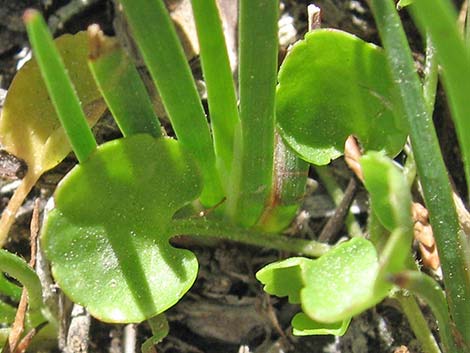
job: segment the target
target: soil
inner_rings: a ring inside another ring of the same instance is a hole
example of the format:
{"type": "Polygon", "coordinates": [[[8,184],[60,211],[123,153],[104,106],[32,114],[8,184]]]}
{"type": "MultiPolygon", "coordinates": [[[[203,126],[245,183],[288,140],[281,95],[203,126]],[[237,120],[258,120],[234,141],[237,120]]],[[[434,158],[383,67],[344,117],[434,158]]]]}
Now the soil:
{"type": "MultiPolygon", "coordinates": [[[[228,352],[279,353],[283,352],[314,353],[421,352],[419,345],[397,303],[390,299],[354,319],[346,335],[340,338],[329,336],[296,337],[291,334],[290,320],[299,309],[283,300],[266,295],[254,276],[257,270],[268,263],[289,256],[284,253],[226,242],[206,244],[189,241],[185,243],[197,256],[200,266],[199,276],[191,291],[174,307],[167,312],[171,333],[156,347],[159,353],[209,353],[228,352]]],[[[26,7],[35,7],[42,11],[52,27],[55,35],[86,29],[89,24],[98,22],[108,35],[114,33],[113,21],[115,13],[111,0],[95,0],[81,6],[77,0],[0,0],[0,87],[7,90],[16,71],[16,66],[27,51],[28,44],[21,16],[26,7]],[[76,11],[69,16],[64,15],[64,8],[77,6],[76,11]]],[[[315,3],[322,8],[323,26],[339,28],[351,32],[368,41],[379,42],[370,11],[364,0],[319,0],[315,3]]],[[[139,346],[151,334],[147,325],[108,325],[91,319],[89,352],[127,353],[137,351],[139,346]]],[[[39,197],[43,204],[51,196],[57,182],[76,163],[71,155],[59,166],[44,176],[32,192],[19,214],[7,249],[28,256],[28,238],[33,198],[39,197]]],[[[445,97],[440,93],[437,106],[436,122],[450,170],[460,191],[464,191],[462,166],[458,163],[455,136],[445,103],[445,97]]],[[[302,37],[307,28],[306,0],[285,0],[283,4],[288,42],[302,37]]],[[[328,217],[332,202],[321,185],[306,200],[316,199],[319,211],[304,221],[302,235],[318,234],[328,217]]],[[[109,116],[103,118],[96,129],[102,141],[113,139],[120,135],[109,116]]],[[[404,13],[405,23],[418,64],[422,60],[420,36],[404,13]]],[[[1,184],[5,185],[21,177],[22,163],[10,157],[9,167],[1,168],[13,174],[1,184]]],[[[339,162],[335,164],[340,183],[346,185],[351,175],[339,162]]],[[[0,195],[3,206],[12,193],[3,187],[0,195]]],[[[367,217],[367,204],[362,205],[359,216],[364,221],[367,217]]],[[[192,61],[195,72],[200,73],[197,56],[192,61]]],[[[431,327],[435,327],[432,317],[428,315],[431,327]]],[[[47,352],[56,352],[59,348],[48,348],[47,352]]]]}

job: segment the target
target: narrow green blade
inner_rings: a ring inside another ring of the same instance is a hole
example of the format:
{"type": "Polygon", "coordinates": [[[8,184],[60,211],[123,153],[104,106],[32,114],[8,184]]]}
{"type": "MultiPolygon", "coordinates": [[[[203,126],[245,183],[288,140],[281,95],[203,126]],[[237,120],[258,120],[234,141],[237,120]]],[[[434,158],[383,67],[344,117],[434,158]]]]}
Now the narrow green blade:
{"type": "Polygon", "coordinates": [[[208,124],[205,115],[191,72],[175,30],[162,0],[120,0],[135,39],[158,90],[175,132],[183,147],[192,153],[202,171],[204,180],[204,189],[200,199],[207,207],[219,202],[223,198],[223,194],[219,175],[216,166],[215,156],[208,124]]]}
{"type": "Polygon", "coordinates": [[[73,149],[79,161],[84,162],[88,157],[96,148],[96,142],[88,125],[78,97],[71,81],[67,75],[66,70],[58,51],[53,42],[52,37],[48,30],[43,18],[36,10],[29,10],[25,13],[24,18],[29,38],[48,91],[57,113],[71,143],[73,149]]]}

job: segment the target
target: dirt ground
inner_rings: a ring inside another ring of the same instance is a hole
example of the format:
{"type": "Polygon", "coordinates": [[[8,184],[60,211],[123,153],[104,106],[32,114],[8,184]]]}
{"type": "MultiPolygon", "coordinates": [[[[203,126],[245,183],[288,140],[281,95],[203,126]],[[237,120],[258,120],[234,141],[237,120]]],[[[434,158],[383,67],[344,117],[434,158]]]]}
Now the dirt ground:
{"type": "MultiPolygon", "coordinates": [[[[299,309],[283,300],[266,295],[254,276],[257,270],[268,263],[289,256],[284,253],[226,242],[203,244],[192,241],[186,244],[197,256],[200,266],[198,279],[189,293],[167,313],[170,324],[170,334],[156,349],[163,353],[238,353],[288,353],[328,353],[407,352],[417,353],[421,351],[405,318],[395,301],[388,299],[377,307],[353,319],[351,326],[343,338],[329,336],[294,337],[291,333],[290,320],[299,309]]],[[[83,30],[91,23],[99,23],[106,33],[113,34],[115,13],[111,0],[96,0],[85,2],[73,0],[0,0],[0,87],[7,90],[18,64],[27,53],[28,44],[21,17],[25,7],[41,8],[56,35],[83,30]]],[[[319,0],[315,3],[322,8],[323,26],[339,28],[351,32],[368,41],[377,42],[378,38],[370,12],[364,0],[319,0]]],[[[107,325],[91,319],[89,352],[127,353],[137,351],[140,344],[151,334],[147,325],[107,325]]],[[[56,183],[75,163],[73,157],[68,157],[62,164],[43,177],[20,212],[7,248],[27,256],[28,250],[27,237],[33,198],[40,197],[43,205],[52,194],[56,183]]],[[[281,25],[284,32],[283,42],[284,46],[302,37],[307,28],[306,0],[284,0],[281,25]]],[[[304,209],[308,208],[310,218],[303,220],[303,236],[317,233],[324,226],[333,205],[321,184],[306,200],[304,209]],[[310,209],[313,202],[317,205],[315,211],[310,209]]],[[[442,93],[437,104],[440,114],[436,121],[447,161],[453,161],[449,168],[459,188],[463,188],[461,167],[456,161],[455,139],[442,93]]],[[[95,129],[103,141],[118,137],[119,133],[108,117],[95,129]]],[[[418,62],[422,58],[420,37],[404,13],[405,21],[418,62]]],[[[4,180],[0,188],[0,201],[4,207],[12,191],[4,186],[14,182],[15,176],[4,180]]],[[[341,184],[346,184],[350,175],[337,162],[334,171],[341,184]]],[[[197,55],[192,55],[191,64],[197,75],[201,75],[197,55]]],[[[358,216],[364,223],[367,217],[367,206],[363,201],[358,216]]],[[[15,175],[21,178],[21,163],[12,159],[9,163],[19,170],[15,175]]],[[[181,1],[171,1],[170,7],[175,6],[181,1]]],[[[0,168],[4,168],[4,156],[0,168]]],[[[48,350],[54,353],[59,348],[48,350]]],[[[432,317],[428,316],[433,327],[432,317]]]]}

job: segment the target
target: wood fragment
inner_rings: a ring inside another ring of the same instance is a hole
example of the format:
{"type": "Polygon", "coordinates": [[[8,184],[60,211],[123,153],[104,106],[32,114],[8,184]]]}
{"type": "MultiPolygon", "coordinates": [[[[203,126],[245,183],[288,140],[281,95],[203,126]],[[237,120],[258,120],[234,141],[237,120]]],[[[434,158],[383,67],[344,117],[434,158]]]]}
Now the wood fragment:
{"type": "Polygon", "coordinates": [[[359,161],[362,156],[362,152],[358,142],[356,138],[352,135],[347,138],[345,143],[344,156],[346,163],[349,167],[355,174],[362,183],[364,179],[362,168],[359,161]]]}
{"type": "Polygon", "coordinates": [[[414,224],[413,228],[414,232],[414,237],[418,242],[418,247],[422,257],[423,265],[436,271],[440,266],[440,262],[434,237],[432,228],[429,222],[429,214],[427,209],[419,203],[415,202],[412,205],[412,216],[414,224]]]}
{"type": "Polygon", "coordinates": [[[87,353],[89,344],[89,332],[90,328],[91,320],[90,316],[87,310],[78,304],[74,304],[71,315],[71,319],[67,335],[67,345],[64,353],[87,353]]]}
{"type": "Polygon", "coordinates": [[[331,243],[335,242],[337,234],[339,233],[345,223],[345,219],[353,201],[355,196],[358,189],[358,183],[356,179],[352,177],[349,182],[347,187],[344,193],[344,197],[341,202],[336,209],[334,215],[329,219],[327,223],[322,230],[318,238],[318,241],[331,243]]]}

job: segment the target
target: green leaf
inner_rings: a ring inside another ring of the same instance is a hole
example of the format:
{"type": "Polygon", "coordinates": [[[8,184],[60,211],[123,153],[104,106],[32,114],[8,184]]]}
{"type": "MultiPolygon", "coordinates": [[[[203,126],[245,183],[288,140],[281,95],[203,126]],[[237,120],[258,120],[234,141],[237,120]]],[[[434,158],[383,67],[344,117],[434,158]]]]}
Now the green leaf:
{"type": "Polygon", "coordinates": [[[314,260],[300,257],[291,258],[271,264],[258,271],[256,277],[265,285],[264,290],[279,297],[288,296],[290,303],[301,303],[303,313],[297,315],[295,319],[294,327],[299,335],[328,333],[341,335],[346,330],[351,317],[380,302],[387,294],[392,285],[376,287],[375,283],[379,269],[377,253],[372,243],[365,239],[357,237],[339,245],[318,259],[314,260]]]}
{"type": "MultiPolygon", "coordinates": [[[[369,152],[360,159],[360,161],[364,176],[364,184],[370,195],[372,212],[390,233],[383,248],[380,253],[380,268],[376,283],[376,290],[389,288],[389,283],[387,279],[391,273],[396,273],[405,269],[408,260],[412,263],[411,250],[411,245],[413,237],[411,211],[411,195],[406,177],[401,169],[395,164],[393,160],[387,157],[383,153],[369,152]]],[[[371,234],[371,238],[378,238],[384,235],[381,231],[376,228],[370,230],[371,234]],[[372,233],[375,230],[382,233],[378,236],[372,233]]]]}
{"type": "Polygon", "coordinates": [[[315,335],[325,335],[329,334],[337,336],[342,336],[347,330],[349,326],[351,319],[348,319],[334,323],[324,323],[318,322],[310,318],[304,313],[299,313],[294,316],[292,322],[293,330],[293,334],[298,336],[315,335]]]}
{"type": "Polygon", "coordinates": [[[296,44],[281,67],[277,95],[277,120],[283,138],[302,158],[314,164],[323,165],[343,154],[345,141],[349,135],[356,135],[365,150],[382,150],[392,156],[397,154],[404,144],[407,134],[407,125],[403,118],[401,100],[388,68],[384,52],[378,47],[347,33],[331,29],[314,31],[307,34],[304,39],[296,44]]]}
{"type": "Polygon", "coordinates": [[[369,152],[360,159],[360,161],[364,176],[364,183],[366,188],[370,195],[372,209],[383,225],[390,231],[399,227],[412,228],[411,217],[411,196],[407,182],[403,173],[393,161],[382,153],[373,152],[369,152]]]}
{"type": "MultiPolygon", "coordinates": [[[[264,284],[264,289],[267,293],[281,297],[287,296],[290,303],[295,304],[301,303],[300,293],[305,284],[309,279],[303,275],[310,267],[314,266],[315,260],[299,257],[294,257],[265,266],[264,268],[257,272],[256,276],[258,280],[264,284]]],[[[347,329],[350,319],[334,323],[326,323],[315,321],[302,312],[294,316],[292,321],[293,333],[298,336],[311,335],[322,335],[326,334],[343,335],[347,329]]]]}
{"type": "Polygon", "coordinates": [[[229,183],[229,178],[232,167],[235,128],[239,122],[236,92],[226,46],[222,25],[216,0],[193,0],[191,1],[200,47],[200,57],[204,78],[207,88],[208,101],[214,146],[218,168],[222,181],[226,190],[229,183]]]}
{"type": "Polygon", "coordinates": [[[118,125],[124,136],[140,133],[147,133],[155,137],[162,137],[161,128],[145,86],[136,68],[129,57],[117,41],[117,39],[105,36],[96,24],[89,27],[88,32],[90,43],[90,54],[88,64],[103,96],[118,125]]]}
{"type": "Polygon", "coordinates": [[[53,275],[62,289],[73,301],[86,306],[92,315],[105,322],[139,322],[157,315],[176,303],[191,286],[197,275],[197,260],[190,251],[173,248],[169,243],[170,233],[168,225],[176,211],[200,195],[202,184],[198,170],[192,159],[183,151],[179,143],[170,139],[155,139],[148,135],[134,135],[127,138],[112,141],[103,145],[85,162],[74,168],[62,181],[55,194],[56,207],[48,216],[43,233],[42,241],[48,258],[52,263],[53,275]]]}
{"type": "Polygon", "coordinates": [[[372,243],[363,238],[355,238],[338,246],[314,262],[314,265],[308,267],[304,274],[305,282],[305,287],[301,292],[301,299],[303,311],[311,318],[320,322],[333,323],[348,319],[380,302],[386,295],[391,286],[386,290],[375,292],[375,280],[379,269],[379,265],[376,251],[372,243]]]}
{"type": "MultiPolygon", "coordinates": [[[[71,151],[70,147],[48,94],[37,64],[34,58],[24,65],[15,76],[7,94],[0,121],[0,141],[7,151],[26,162],[29,169],[39,174],[55,166],[71,151]]],[[[88,40],[85,32],[80,32],[74,35],[66,34],[55,40],[56,45],[74,85],[83,107],[86,112],[90,125],[94,124],[105,110],[105,105],[96,86],[86,63],[88,52],[88,40]]]]}
{"type": "Polygon", "coordinates": [[[290,303],[296,304],[300,303],[300,292],[304,285],[304,279],[302,273],[306,267],[311,266],[314,260],[300,257],[295,257],[269,264],[256,273],[256,277],[260,282],[264,284],[264,289],[267,293],[281,297],[287,296],[290,303]]]}

